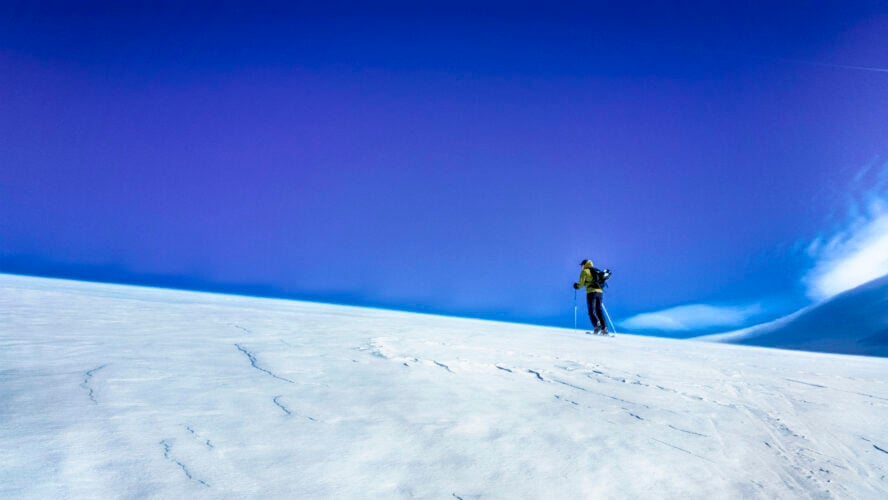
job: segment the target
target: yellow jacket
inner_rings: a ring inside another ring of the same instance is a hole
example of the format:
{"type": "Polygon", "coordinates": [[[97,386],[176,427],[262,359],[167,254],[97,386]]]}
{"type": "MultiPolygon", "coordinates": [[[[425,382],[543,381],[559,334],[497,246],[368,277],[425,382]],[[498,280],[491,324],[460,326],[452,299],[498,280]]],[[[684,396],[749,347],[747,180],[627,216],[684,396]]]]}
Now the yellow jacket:
{"type": "Polygon", "coordinates": [[[579,279],[575,288],[580,289],[578,288],[586,287],[587,293],[597,292],[601,293],[602,289],[595,286],[595,284],[592,275],[593,264],[591,260],[585,263],[583,268],[581,271],[579,279]]]}

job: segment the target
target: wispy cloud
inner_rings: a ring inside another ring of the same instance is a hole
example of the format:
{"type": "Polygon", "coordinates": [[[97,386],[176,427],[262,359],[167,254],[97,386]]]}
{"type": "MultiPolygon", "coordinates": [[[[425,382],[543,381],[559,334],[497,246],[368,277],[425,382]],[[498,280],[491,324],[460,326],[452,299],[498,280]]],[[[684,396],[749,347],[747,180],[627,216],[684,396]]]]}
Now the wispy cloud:
{"type": "Polygon", "coordinates": [[[885,162],[880,171],[872,175],[867,175],[872,168],[868,167],[854,178],[856,183],[868,179],[872,184],[865,190],[863,203],[851,202],[846,225],[834,234],[817,238],[808,245],[808,253],[814,260],[813,266],[803,277],[808,297],[816,301],[822,301],[872,280],[888,274],[888,162],[885,162]]]}
{"type": "Polygon", "coordinates": [[[704,304],[690,304],[658,311],[640,314],[627,319],[621,322],[622,327],[631,330],[649,330],[674,332],[683,331],[697,331],[725,327],[737,327],[746,323],[749,319],[762,313],[764,308],[759,304],[740,306],[716,306],[704,304]]]}
{"type": "Polygon", "coordinates": [[[792,59],[774,59],[784,62],[803,65],[816,66],[840,69],[845,69],[861,71],[880,72],[888,73],[888,68],[869,66],[852,65],[829,63],[825,62],[811,61],[792,59]]]}

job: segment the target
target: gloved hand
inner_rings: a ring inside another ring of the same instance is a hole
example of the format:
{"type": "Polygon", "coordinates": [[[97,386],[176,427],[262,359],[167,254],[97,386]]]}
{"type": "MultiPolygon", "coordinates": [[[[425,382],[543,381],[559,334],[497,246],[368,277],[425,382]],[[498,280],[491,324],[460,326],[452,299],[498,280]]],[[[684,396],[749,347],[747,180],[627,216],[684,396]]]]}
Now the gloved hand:
{"type": "Polygon", "coordinates": [[[579,283],[575,282],[573,285],[574,290],[579,288],[579,283]]]}

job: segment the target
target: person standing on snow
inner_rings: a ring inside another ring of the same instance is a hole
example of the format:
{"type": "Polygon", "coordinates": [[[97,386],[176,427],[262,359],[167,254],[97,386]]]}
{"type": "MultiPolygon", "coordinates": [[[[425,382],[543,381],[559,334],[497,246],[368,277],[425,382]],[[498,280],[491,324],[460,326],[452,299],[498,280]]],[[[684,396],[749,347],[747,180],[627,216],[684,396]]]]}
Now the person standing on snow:
{"type": "Polygon", "coordinates": [[[603,311],[603,288],[607,279],[610,275],[610,271],[606,269],[602,270],[595,269],[591,260],[585,259],[580,263],[581,269],[579,281],[573,284],[574,289],[586,288],[587,296],[587,307],[590,320],[594,328],[593,334],[608,334],[607,325],[603,311]]]}

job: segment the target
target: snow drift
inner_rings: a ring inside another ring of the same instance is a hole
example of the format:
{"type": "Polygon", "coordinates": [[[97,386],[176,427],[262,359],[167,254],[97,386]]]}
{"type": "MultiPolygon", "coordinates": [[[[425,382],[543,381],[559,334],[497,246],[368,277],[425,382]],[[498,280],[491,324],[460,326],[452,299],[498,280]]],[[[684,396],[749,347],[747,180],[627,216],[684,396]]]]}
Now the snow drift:
{"type": "Polygon", "coordinates": [[[838,295],[826,301],[801,310],[789,316],[767,323],[727,333],[698,337],[694,340],[701,340],[760,346],[834,353],[865,355],[888,357],[888,275],[838,295]]]}
{"type": "Polygon", "coordinates": [[[886,498],[888,484],[888,359],[787,351],[634,336],[594,337],[567,330],[318,304],[0,275],[0,498],[606,498],[886,498]]]}

